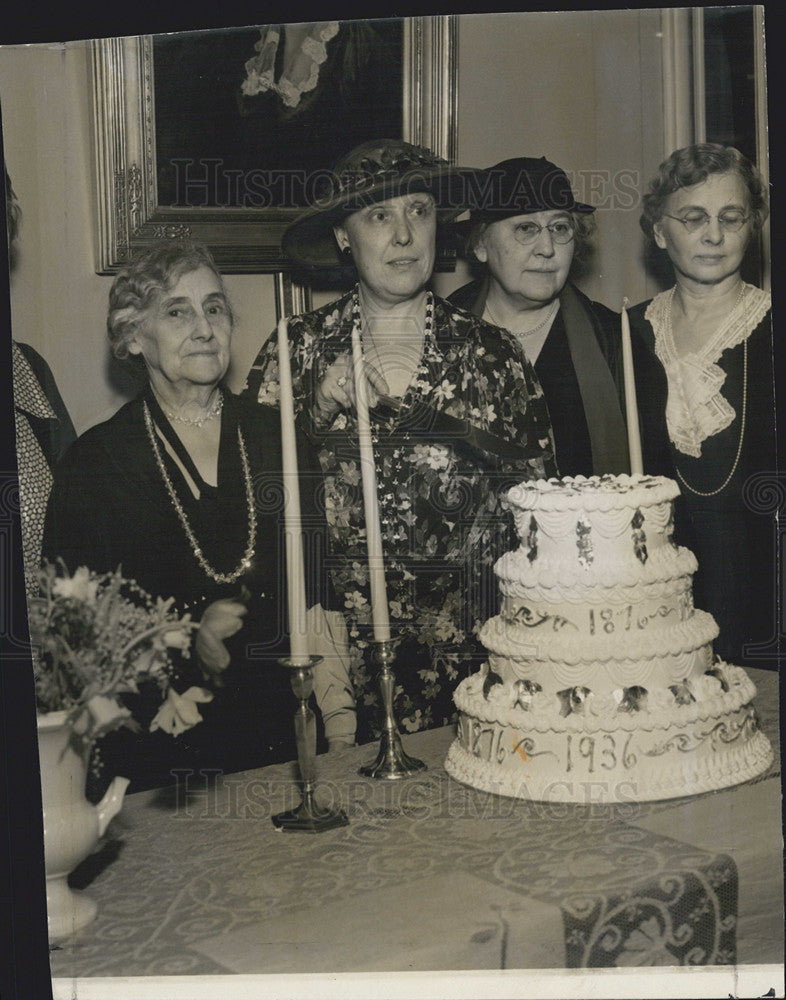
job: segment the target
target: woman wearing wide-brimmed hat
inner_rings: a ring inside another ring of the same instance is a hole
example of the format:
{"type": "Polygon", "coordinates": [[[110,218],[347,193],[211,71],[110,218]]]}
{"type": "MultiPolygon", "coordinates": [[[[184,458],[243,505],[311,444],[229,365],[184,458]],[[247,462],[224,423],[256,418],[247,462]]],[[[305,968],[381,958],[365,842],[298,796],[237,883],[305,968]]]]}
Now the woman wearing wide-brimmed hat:
{"type": "MultiPolygon", "coordinates": [[[[452,691],[484,654],[472,631],[477,620],[488,615],[497,590],[487,571],[501,550],[509,547],[508,522],[496,505],[499,488],[512,482],[555,474],[550,425],[542,393],[531,366],[509,334],[435,297],[427,287],[434,267],[437,220],[454,217],[464,207],[466,175],[425,149],[399,140],[378,140],[354,149],[334,169],[330,190],[285,233],[283,249],[298,266],[334,268],[351,261],[358,275],[355,289],[327,306],[289,321],[295,403],[305,430],[318,440],[324,473],[334,586],[344,599],[350,630],[360,739],[372,737],[375,722],[376,682],[365,661],[371,620],[351,359],[351,330],[358,324],[367,362],[390,617],[394,638],[401,638],[395,670],[400,689],[395,709],[404,731],[446,724],[453,714],[452,691]]],[[[250,373],[247,391],[264,403],[278,402],[277,346],[273,337],[262,349],[250,373]]]]}
{"type": "MultiPolygon", "coordinates": [[[[546,398],[554,432],[557,465],[562,476],[630,472],[622,390],[620,315],[590,299],[569,280],[574,267],[584,258],[592,231],[594,207],[576,200],[565,171],[545,158],[517,157],[503,161],[478,174],[475,202],[468,221],[455,224],[458,231],[466,234],[468,253],[482,268],[483,276],[453,293],[449,300],[515,335],[534,367],[546,398]]],[[[663,460],[651,452],[665,436],[645,443],[645,472],[663,460]]],[[[642,346],[635,344],[637,368],[649,364],[642,346]]]]}

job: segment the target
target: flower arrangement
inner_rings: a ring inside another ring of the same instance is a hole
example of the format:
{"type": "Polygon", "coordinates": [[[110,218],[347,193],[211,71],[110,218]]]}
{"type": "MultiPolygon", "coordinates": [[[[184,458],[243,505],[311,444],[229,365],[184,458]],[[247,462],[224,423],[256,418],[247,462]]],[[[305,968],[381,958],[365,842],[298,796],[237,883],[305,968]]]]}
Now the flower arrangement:
{"type": "Polygon", "coordinates": [[[163,703],[150,728],[161,728],[175,735],[202,720],[195,703],[209,701],[213,696],[202,688],[191,688],[180,696],[169,684],[175,669],[169,651],[176,650],[189,656],[192,631],[199,627],[173,609],[173,599],[153,599],[133,581],[123,578],[120,570],[99,575],[81,566],[71,576],[62,561],[43,564],[39,574],[41,596],[29,601],[29,622],[34,653],[36,702],[39,712],[68,711],[67,722],[87,744],[106,732],[124,725],[139,730],[139,725],[119,699],[125,694],[138,692],[139,682],[153,680],[161,691],[163,703]]]}

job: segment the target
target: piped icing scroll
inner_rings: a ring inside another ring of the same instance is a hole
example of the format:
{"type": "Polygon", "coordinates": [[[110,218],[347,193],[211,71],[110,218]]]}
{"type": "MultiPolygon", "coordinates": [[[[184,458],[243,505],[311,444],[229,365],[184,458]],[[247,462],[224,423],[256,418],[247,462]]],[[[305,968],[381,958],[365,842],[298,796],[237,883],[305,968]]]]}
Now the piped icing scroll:
{"type": "Polygon", "coordinates": [[[725,787],[761,773],[772,761],[771,744],[760,730],[752,701],[756,689],[742,668],[715,660],[712,644],[719,632],[712,616],[694,607],[691,582],[697,566],[693,553],[675,545],[673,501],[680,491],[672,480],[649,476],[606,476],[520,483],[503,498],[516,526],[520,546],[500,558],[495,567],[501,595],[499,614],[485,623],[479,635],[490,655],[482,670],[461,683],[453,696],[460,713],[458,733],[445,765],[455,778],[485,790],[527,798],[560,801],[617,801],[624,786],[626,801],[665,798],[725,787]]]}

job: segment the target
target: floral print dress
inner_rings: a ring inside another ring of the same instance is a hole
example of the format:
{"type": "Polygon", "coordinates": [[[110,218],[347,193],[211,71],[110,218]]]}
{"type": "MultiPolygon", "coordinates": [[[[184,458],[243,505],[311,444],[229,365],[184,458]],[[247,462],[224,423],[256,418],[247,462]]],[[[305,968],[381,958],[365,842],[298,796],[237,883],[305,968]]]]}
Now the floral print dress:
{"type": "MultiPolygon", "coordinates": [[[[396,644],[394,710],[402,731],[414,731],[448,724],[454,716],[452,694],[457,684],[484,660],[485,653],[477,638],[478,627],[496,611],[498,588],[491,569],[498,556],[515,545],[511,520],[499,503],[499,492],[520,481],[557,475],[547,406],[534,371],[511,335],[435,297],[432,329],[426,336],[421,361],[398,410],[379,406],[370,411],[391,629],[396,644]]],[[[289,321],[293,389],[297,418],[318,446],[330,540],[324,564],[344,605],[350,636],[353,679],[357,699],[359,743],[378,736],[381,700],[369,646],[373,639],[360,466],[355,415],[341,410],[327,428],[317,429],[311,417],[316,387],[335,358],[351,350],[352,295],[289,321]]],[[[277,340],[273,335],[262,348],[250,372],[245,391],[264,404],[279,404],[277,340]]]]}

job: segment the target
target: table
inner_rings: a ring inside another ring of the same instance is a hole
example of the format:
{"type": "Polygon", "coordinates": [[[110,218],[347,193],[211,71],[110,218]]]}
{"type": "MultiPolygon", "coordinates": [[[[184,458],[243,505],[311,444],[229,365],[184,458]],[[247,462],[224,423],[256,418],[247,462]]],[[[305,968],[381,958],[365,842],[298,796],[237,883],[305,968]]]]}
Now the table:
{"type": "Polygon", "coordinates": [[[269,817],[299,802],[291,763],[219,778],[208,789],[169,789],[130,795],[87,867],[98,874],[80,877],[99,906],[98,919],[77,937],[51,953],[52,977],[157,976],[449,969],[553,969],[743,963],[783,964],[782,861],[777,673],[753,670],[760,719],[775,748],[775,762],[763,777],[738,787],[694,797],[646,804],[592,805],[541,804],[502,798],[460,785],[441,766],[454,732],[450,727],[404,737],[406,749],[429,764],[426,773],[392,784],[359,777],[356,768],[374,756],[376,746],[359,747],[319,758],[321,798],[342,803],[351,825],[316,835],[276,832],[269,817]]]}

